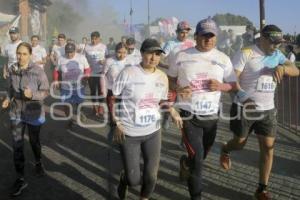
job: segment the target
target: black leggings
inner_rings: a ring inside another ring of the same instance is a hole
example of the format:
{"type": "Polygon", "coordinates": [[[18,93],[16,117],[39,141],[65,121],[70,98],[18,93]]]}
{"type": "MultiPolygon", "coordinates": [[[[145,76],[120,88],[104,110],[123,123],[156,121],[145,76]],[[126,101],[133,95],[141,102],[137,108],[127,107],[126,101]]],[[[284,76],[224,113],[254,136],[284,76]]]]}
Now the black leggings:
{"type": "Polygon", "coordinates": [[[101,94],[101,88],[100,81],[100,77],[95,77],[91,76],[93,77],[89,77],[88,81],[90,89],[90,95],[93,96],[92,101],[95,102],[102,102],[100,103],[104,102],[105,98],[104,100],[103,94],[101,94]]]}
{"type": "MultiPolygon", "coordinates": [[[[204,116],[200,118],[200,116],[195,116],[189,120],[184,120],[183,129],[182,128],[183,140],[185,145],[188,152],[189,158],[189,163],[190,171],[191,175],[188,180],[188,186],[190,195],[192,199],[196,199],[201,197],[201,195],[203,188],[202,172],[203,170],[203,162],[207,155],[215,140],[217,128],[218,116],[216,115],[209,116],[204,116]]],[[[191,114],[186,111],[181,111],[181,117],[187,117],[191,114]]]]}
{"type": "Polygon", "coordinates": [[[146,136],[132,137],[126,136],[126,140],[121,146],[122,157],[125,170],[126,183],[130,186],[136,186],[142,184],[141,192],[141,196],[145,198],[149,198],[151,194],[154,190],[156,183],[158,170],[159,166],[161,145],[161,133],[159,129],[158,131],[146,136]],[[140,156],[142,152],[142,157],[144,162],[143,173],[143,177],[141,177],[140,156]]]}
{"type": "Polygon", "coordinates": [[[24,175],[24,165],[25,161],[24,152],[24,134],[27,126],[28,130],[28,133],[29,139],[34,155],[36,163],[41,161],[41,147],[39,135],[40,133],[41,126],[36,126],[21,122],[17,123],[15,121],[11,121],[11,130],[13,138],[13,154],[15,169],[18,175],[18,176],[23,177],[24,175]]]}

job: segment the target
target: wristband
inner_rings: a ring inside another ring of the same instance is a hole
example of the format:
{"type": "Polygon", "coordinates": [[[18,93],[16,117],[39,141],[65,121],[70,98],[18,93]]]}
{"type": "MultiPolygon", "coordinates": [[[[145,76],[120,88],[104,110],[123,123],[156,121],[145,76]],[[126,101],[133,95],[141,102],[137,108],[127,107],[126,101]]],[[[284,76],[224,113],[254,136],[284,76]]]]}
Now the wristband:
{"type": "Polygon", "coordinates": [[[236,94],[237,97],[240,102],[243,102],[248,99],[248,95],[244,90],[240,89],[236,94]]]}

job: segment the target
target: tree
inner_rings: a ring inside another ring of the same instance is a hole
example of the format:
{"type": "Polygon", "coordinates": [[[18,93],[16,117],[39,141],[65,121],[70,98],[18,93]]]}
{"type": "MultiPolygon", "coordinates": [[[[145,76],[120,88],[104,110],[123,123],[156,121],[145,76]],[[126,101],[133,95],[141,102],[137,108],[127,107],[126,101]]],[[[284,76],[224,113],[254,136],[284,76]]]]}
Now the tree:
{"type": "Polygon", "coordinates": [[[253,27],[253,23],[247,18],[243,16],[230,14],[231,13],[228,13],[224,14],[218,14],[214,15],[212,19],[219,25],[221,26],[223,25],[228,26],[237,25],[235,26],[248,25],[252,25],[253,27]]]}
{"type": "Polygon", "coordinates": [[[70,4],[62,2],[58,0],[55,0],[52,5],[48,8],[48,39],[51,39],[53,33],[56,28],[60,33],[64,33],[68,35],[72,35],[76,30],[76,29],[80,24],[80,23],[83,19],[83,17],[76,12],[70,5],[70,4]]]}
{"type": "Polygon", "coordinates": [[[300,46],[300,35],[299,33],[296,37],[296,43],[299,48],[300,46]]]}
{"type": "Polygon", "coordinates": [[[290,34],[285,34],[284,36],[283,34],[283,38],[287,41],[285,42],[290,42],[288,43],[293,42],[294,42],[294,37],[290,34]]]}

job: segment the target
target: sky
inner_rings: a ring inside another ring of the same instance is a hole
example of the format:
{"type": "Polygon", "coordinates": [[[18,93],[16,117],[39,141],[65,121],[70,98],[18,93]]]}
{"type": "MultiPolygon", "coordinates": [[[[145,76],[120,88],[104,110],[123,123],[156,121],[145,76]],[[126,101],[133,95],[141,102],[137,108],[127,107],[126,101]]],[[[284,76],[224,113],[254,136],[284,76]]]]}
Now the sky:
{"type": "MultiPolygon", "coordinates": [[[[159,17],[168,18],[174,16],[181,20],[188,20],[192,25],[196,25],[198,21],[209,16],[213,16],[217,13],[230,13],[244,16],[251,20],[257,28],[259,25],[259,0],[149,0],[150,6],[150,21],[152,21],[159,17]]],[[[295,34],[293,32],[300,33],[300,0],[265,0],[266,22],[268,24],[275,24],[281,28],[286,33],[295,34]]],[[[89,9],[96,14],[98,8],[104,3],[110,5],[115,12],[118,13],[118,18],[120,22],[124,20],[124,18],[129,22],[130,1],[132,1],[133,13],[133,23],[147,23],[148,15],[147,8],[148,0],[87,0],[89,9]]]]}

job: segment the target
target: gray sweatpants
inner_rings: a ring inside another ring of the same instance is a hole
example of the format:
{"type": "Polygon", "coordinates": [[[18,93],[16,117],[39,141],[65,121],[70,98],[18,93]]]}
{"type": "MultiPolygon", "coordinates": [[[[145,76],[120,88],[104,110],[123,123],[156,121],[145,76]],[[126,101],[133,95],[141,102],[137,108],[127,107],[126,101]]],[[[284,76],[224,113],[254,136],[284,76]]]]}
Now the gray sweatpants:
{"type": "Polygon", "coordinates": [[[122,156],[125,172],[126,182],[129,186],[133,186],[142,185],[141,192],[141,197],[149,198],[151,194],[154,190],[156,183],[158,170],[159,166],[161,146],[161,133],[159,129],[158,131],[146,136],[132,137],[126,136],[126,140],[121,146],[121,150],[122,156]],[[141,171],[140,158],[141,154],[144,162],[143,171],[143,176],[141,175],[141,171]]]}

